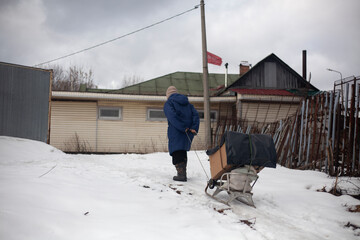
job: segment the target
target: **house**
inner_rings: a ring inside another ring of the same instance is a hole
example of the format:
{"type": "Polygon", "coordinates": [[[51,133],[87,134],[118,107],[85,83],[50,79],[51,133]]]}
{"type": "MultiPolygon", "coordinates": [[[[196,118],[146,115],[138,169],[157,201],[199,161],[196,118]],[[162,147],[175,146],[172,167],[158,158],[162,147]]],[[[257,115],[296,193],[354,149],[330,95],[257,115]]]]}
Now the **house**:
{"type": "MultiPolygon", "coordinates": [[[[127,152],[146,153],[160,151],[167,151],[167,120],[163,112],[163,106],[166,100],[165,92],[169,85],[173,85],[177,87],[180,93],[187,95],[190,101],[198,111],[201,119],[203,118],[202,73],[176,72],[164,76],[117,90],[89,89],[82,92],[66,92],[52,91],[51,124],[50,144],[62,150],[69,152],[75,152],[82,151],[89,152],[118,153],[127,152]]],[[[224,84],[225,74],[209,74],[209,79],[211,106],[211,113],[212,127],[215,127],[218,117],[229,112],[227,108],[235,103],[236,98],[232,96],[215,96],[218,92],[218,86],[224,84]]],[[[193,144],[193,149],[204,149],[204,127],[201,120],[199,133],[193,144]]],[[[231,84],[240,76],[237,74],[228,74],[228,83],[231,84]]]]}
{"type": "MultiPolygon", "coordinates": [[[[204,117],[202,73],[176,72],[120,89],[113,90],[99,89],[85,89],[80,92],[67,92],[53,91],[52,98],[50,144],[60,149],[69,152],[85,151],[89,152],[116,153],[128,152],[145,153],[160,151],[167,151],[167,120],[163,111],[163,106],[166,100],[165,93],[168,86],[172,85],[176,86],[180,93],[188,96],[190,101],[198,111],[201,119],[204,117]]],[[[259,122],[264,124],[276,121],[292,114],[296,111],[302,98],[306,95],[315,93],[317,89],[305,80],[273,53],[251,68],[246,64],[240,64],[240,74],[231,74],[227,75],[228,86],[225,86],[225,74],[209,74],[211,127],[213,139],[217,138],[218,127],[229,119],[237,121],[241,120],[246,121],[248,125],[259,122]]],[[[192,149],[205,149],[204,124],[201,120],[198,136],[193,141],[192,149]]]]}
{"type": "Polygon", "coordinates": [[[236,112],[232,114],[238,120],[244,121],[251,125],[256,123],[262,125],[277,121],[295,113],[298,109],[299,103],[304,97],[315,94],[319,91],[318,89],[308,82],[278,57],[272,53],[251,68],[248,64],[240,65],[241,76],[233,83],[223,90],[217,95],[221,96],[236,95],[236,112]]]}

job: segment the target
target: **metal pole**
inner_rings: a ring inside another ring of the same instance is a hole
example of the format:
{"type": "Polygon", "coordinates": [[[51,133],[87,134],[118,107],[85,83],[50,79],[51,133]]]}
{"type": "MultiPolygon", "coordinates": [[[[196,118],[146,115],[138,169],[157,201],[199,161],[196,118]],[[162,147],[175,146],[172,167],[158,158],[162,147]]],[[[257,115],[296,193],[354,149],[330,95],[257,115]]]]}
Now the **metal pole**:
{"type": "Polygon", "coordinates": [[[228,63],[225,63],[226,72],[225,73],[225,89],[227,87],[228,83],[228,63]]]}
{"type": "Polygon", "coordinates": [[[306,102],[305,116],[305,120],[304,125],[305,123],[304,130],[304,135],[303,152],[301,153],[303,156],[305,160],[306,157],[306,149],[307,149],[306,145],[307,139],[308,128],[308,124],[309,118],[308,120],[309,104],[309,99],[307,99],[306,102]]]}
{"type": "Polygon", "coordinates": [[[305,50],[303,50],[303,55],[302,53],[303,59],[303,79],[306,80],[307,80],[307,75],[306,77],[307,73],[307,58],[306,60],[307,56],[307,51],[305,50]]]}
{"type": "Polygon", "coordinates": [[[327,68],[326,70],[334,72],[339,73],[341,78],[341,84],[342,82],[342,78],[343,80],[342,75],[343,74],[339,71],[333,69],[327,68]]]}
{"type": "Polygon", "coordinates": [[[207,49],[206,36],[205,15],[204,4],[204,0],[200,0],[201,15],[201,19],[202,41],[202,46],[203,68],[203,84],[204,106],[204,113],[205,135],[205,140],[206,148],[210,148],[211,146],[211,136],[210,115],[210,106],[209,89],[208,70],[207,49]]]}
{"type": "MultiPolygon", "coordinates": [[[[341,79],[340,78],[341,84],[340,83],[341,90],[341,94],[343,94],[343,83],[342,85],[343,81],[342,78],[343,80],[342,73],[341,72],[333,69],[327,68],[326,70],[338,73],[339,75],[340,73],[340,77],[341,79]]],[[[334,93],[335,91],[335,83],[334,85],[334,93]]],[[[343,96],[341,100],[342,100],[343,103],[343,96]]]]}
{"type": "MultiPolygon", "coordinates": [[[[312,120],[314,120],[313,115],[313,105],[314,99],[312,99],[310,103],[310,108],[308,120],[308,126],[307,131],[308,135],[307,146],[306,158],[305,165],[309,164],[308,163],[310,151],[311,139],[311,121],[310,117],[312,116],[312,120]]],[[[305,140],[306,142],[306,139],[305,140]]]]}
{"type": "MultiPolygon", "coordinates": [[[[332,120],[332,116],[333,100],[335,97],[335,90],[334,92],[330,92],[329,101],[329,105],[328,122],[328,128],[326,142],[326,148],[327,150],[330,146],[330,137],[332,132],[331,130],[332,120]]],[[[330,160],[329,156],[327,156],[325,164],[325,172],[328,173],[328,164],[330,160]]]]}
{"type": "Polygon", "coordinates": [[[335,141],[336,125],[336,118],[337,110],[339,102],[340,92],[336,92],[335,95],[335,99],[333,112],[334,110],[333,114],[333,118],[332,125],[333,123],[332,130],[332,146],[333,152],[335,152],[334,147],[335,149],[335,141]]]}
{"type": "Polygon", "coordinates": [[[298,165],[299,165],[302,159],[302,143],[303,133],[304,119],[305,115],[304,117],[305,107],[305,101],[304,99],[302,103],[301,114],[301,118],[300,135],[300,140],[299,144],[300,142],[298,157],[298,165]]]}
{"type": "MultiPolygon", "coordinates": [[[[329,101],[329,97],[327,92],[324,94],[325,98],[325,104],[323,108],[324,117],[323,120],[323,128],[322,132],[324,135],[324,140],[322,140],[321,149],[322,149],[321,160],[324,155],[324,151],[326,153],[327,147],[328,149],[328,145],[327,144],[325,149],[324,145],[325,147],[325,143],[328,143],[328,139],[326,136],[326,126],[328,110],[329,101]]],[[[325,168],[325,172],[327,172],[327,154],[326,154],[325,155],[325,162],[324,160],[325,168]]]]}
{"type": "Polygon", "coordinates": [[[349,88],[349,84],[348,82],[345,86],[345,90],[344,107],[344,114],[343,131],[342,148],[342,162],[344,165],[345,157],[345,152],[347,148],[345,145],[346,132],[347,116],[348,106],[349,88]]]}
{"type": "MultiPolygon", "coordinates": [[[[355,123],[354,128],[353,151],[353,169],[355,172],[355,166],[354,166],[356,158],[356,145],[357,133],[357,129],[359,114],[359,107],[360,95],[359,97],[360,84],[356,84],[356,82],[354,83],[356,85],[355,90],[356,88],[355,94],[356,98],[355,109],[355,123]]],[[[360,155],[359,157],[359,167],[360,165],[360,155]]]]}

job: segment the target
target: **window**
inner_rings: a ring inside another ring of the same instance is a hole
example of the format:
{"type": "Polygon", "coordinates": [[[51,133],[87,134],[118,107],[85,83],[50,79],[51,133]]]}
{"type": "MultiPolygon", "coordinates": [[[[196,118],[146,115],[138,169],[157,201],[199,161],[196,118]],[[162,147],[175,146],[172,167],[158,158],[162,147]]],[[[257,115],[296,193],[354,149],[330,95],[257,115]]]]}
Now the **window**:
{"type": "Polygon", "coordinates": [[[147,109],[147,120],[154,121],[166,121],[167,119],[163,110],[161,109],[147,109]]]}
{"type": "MultiPolygon", "coordinates": [[[[216,121],[217,119],[217,111],[213,110],[211,111],[210,112],[210,120],[212,121],[216,121]]],[[[203,121],[204,119],[204,110],[198,110],[200,120],[203,121]]]]}
{"type": "Polygon", "coordinates": [[[122,118],[122,109],[119,107],[99,107],[99,111],[98,113],[99,119],[104,120],[121,120],[122,118]]]}

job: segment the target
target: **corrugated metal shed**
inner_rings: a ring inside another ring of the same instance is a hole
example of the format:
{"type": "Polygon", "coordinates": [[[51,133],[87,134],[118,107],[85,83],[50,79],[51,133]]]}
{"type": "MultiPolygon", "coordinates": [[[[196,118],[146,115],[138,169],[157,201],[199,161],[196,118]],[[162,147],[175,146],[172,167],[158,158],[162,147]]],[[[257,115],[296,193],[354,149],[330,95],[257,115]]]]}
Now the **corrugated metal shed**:
{"type": "MultiPolygon", "coordinates": [[[[124,94],[147,95],[156,95],[165,96],[165,93],[168,87],[172,85],[176,87],[180,93],[189,96],[203,96],[203,73],[180,72],[176,72],[140,83],[120,89],[116,90],[89,89],[86,91],[93,92],[100,92],[118,94],[124,94]]],[[[210,97],[217,94],[219,86],[224,85],[225,81],[225,74],[209,74],[210,97]]],[[[228,74],[228,84],[232,84],[234,82],[239,78],[239,74],[228,74]]]]}
{"type": "Polygon", "coordinates": [[[42,69],[0,62],[0,135],[18,137],[47,142],[48,140],[49,118],[50,88],[51,84],[51,71],[42,69]]]}

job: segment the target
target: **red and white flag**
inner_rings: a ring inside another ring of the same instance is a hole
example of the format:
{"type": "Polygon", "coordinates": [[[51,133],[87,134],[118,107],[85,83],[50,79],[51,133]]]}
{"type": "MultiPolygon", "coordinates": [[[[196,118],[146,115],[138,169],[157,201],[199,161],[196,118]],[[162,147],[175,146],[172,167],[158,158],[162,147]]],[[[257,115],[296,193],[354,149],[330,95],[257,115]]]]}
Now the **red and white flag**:
{"type": "Polygon", "coordinates": [[[219,57],[209,52],[207,52],[208,63],[220,66],[222,63],[222,59],[219,57]]]}

